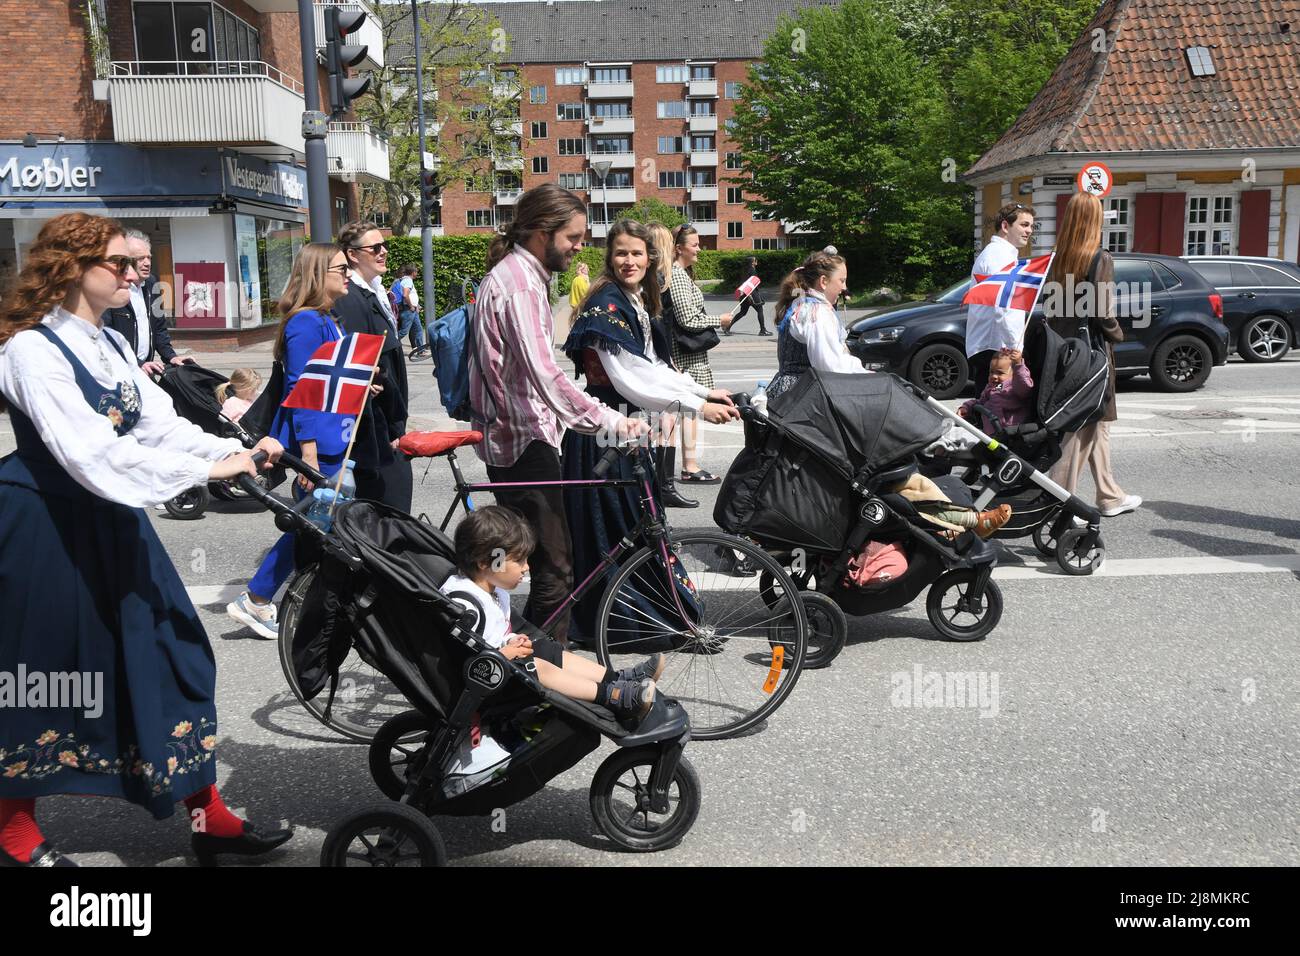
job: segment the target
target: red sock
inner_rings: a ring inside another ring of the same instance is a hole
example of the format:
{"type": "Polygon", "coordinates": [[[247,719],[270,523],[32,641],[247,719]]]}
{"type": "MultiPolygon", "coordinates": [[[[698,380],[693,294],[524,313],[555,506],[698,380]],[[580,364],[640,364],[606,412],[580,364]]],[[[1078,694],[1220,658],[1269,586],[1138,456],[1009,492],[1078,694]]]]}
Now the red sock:
{"type": "Polygon", "coordinates": [[[203,832],[219,838],[236,837],[243,833],[243,821],[232,813],[225,805],[215,785],[209,786],[184,799],[184,803],[191,817],[192,829],[196,832],[203,832]]]}
{"type": "Polygon", "coordinates": [[[16,860],[23,863],[29,862],[31,853],[44,839],[34,818],[35,798],[24,799],[0,799],[0,849],[16,860]]]}

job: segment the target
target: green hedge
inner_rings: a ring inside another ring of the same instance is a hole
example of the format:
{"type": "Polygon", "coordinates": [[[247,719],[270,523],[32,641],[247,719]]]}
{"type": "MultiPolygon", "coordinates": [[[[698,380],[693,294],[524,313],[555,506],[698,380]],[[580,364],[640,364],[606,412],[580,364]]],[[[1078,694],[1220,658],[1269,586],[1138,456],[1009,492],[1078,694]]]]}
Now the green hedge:
{"type": "MultiPolygon", "coordinates": [[[[748,261],[751,256],[757,258],[759,275],[764,286],[778,286],[786,275],[802,262],[808,250],[719,251],[706,249],[700,251],[694,270],[696,281],[721,280],[718,291],[730,292],[749,276],[748,261]]],[[[581,252],[568,272],[558,276],[559,294],[567,297],[578,261],[587,262],[593,278],[601,273],[604,261],[604,248],[589,246],[581,252]]]]}
{"type": "MultiPolygon", "coordinates": [[[[435,310],[426,313],[426,317],[431,320],[449,310],[453,289],[458,296],[462,279],[469,278],[476,283],[481,281],[486,271],[486,260],[492,236],[478,234],[459,236],[433,236],[433,258],[435,285],[435,310]]],[[[394,236],[389,238],[389,272],[385,282],[391,282],[401,267],[411,263],[420,268],[422,261],[421,240],[419,236],[394,236]]]]}

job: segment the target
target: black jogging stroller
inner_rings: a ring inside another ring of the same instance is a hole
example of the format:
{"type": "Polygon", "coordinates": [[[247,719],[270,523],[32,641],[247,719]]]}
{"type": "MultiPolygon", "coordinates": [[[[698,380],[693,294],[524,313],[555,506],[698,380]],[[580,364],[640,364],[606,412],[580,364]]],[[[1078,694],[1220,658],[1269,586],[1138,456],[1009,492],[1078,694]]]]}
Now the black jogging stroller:
{"type": "MultiPolygon", "coordinates": [[[[179,365],[167,365],[157,381],[160,388],[171,398],[177,414],[202,428],[205,432],[220,437],[236,437],[248,448],[252,448],[262,436],[239,422],[232,421],[223,415],[215,394],[216,387],[228,382],[227,377],[191,362],[179,365]]],[[[228,501],[246,497],[238,483],[230,481],[211,481],[187,490],[164,503],[165,510],[172,517],[183,520],[194,520],[203,515],[213,497],[228,501]]],[[[285,472],[278,468],[257,477],[257,481],[269,491],[285,480],[285,472]]],[[[258,420],[257,408],[265,395],[265,391],[244,417],[250,420],[258,420]]]]}
{"type": "MultiPolygon", "coordinates": [[[[480,607],[442,594],[439,586],[455,571],[453,543],[445,534],[416,518],[379,503],[357,500],[339,506],[328,534],[306,520],[302,503],[292,508],[265,492],[248,476],[240,476],[244,489],[276,514],[277,527],[297,534],[297,562],[313,577],[304,594],[293,651],[300,686],[309,696],[336,691],[339,664],[352,649],[395,684],[414,709],[394,716],[381,727],[369,747],[369,770],[380,791],[392,801],[355,809],[330,829],[321,852],[322,866],[443,865],[447,854],[431,816],[486,816],[538,792],[550,780],[579,762],[608,738],[619,747],[596,770],[588,799],[597,826],[616,846],[633,851],[657,851],[677,845],[692,827],[700,806],[700,779],[682,753],[690,737],[689,717],[677,701],[658,695],[649,714],[637,724],[620,722],[610,710],[552,693],[540,684],[529,661],[511,661],[481,641],[480,607]],[[506,757],[487,767],[467,766],[461,759],[474,735],[488,736],[506,757]]],[[[315,482],[325,478],[288,454],[281,460],[315,482]]],[[[542,632],[515,626],[537,638],[542,632]]]]}
{"type": "MultiPolygon", "coordinates": [[[[752,538],[780,560],[802,592],[809,621],[809,644],[804,666],[826,666],[842,648],[847,631],[846,615],[861,616],[904,607],[928,587],[927,614],[934,628],[950,640],[971,641],[983,638],[999,623],[1003,596],[990,575],[997,561],[997,547],[968,531],[953,535],[925,519],[910,500],[890,491],[921,468],[920,456],[946,432],[949,412],[933,410],[909,385],[893,375],[825,373],[811,369],[791,389],[772,400],[766,413],[755,409],[745,398],[738,402],[744,422],[746,446],[730,468],[720,491],[713,519],[723,530],[752,538]],[[908,563],[905,572],[864,588],[846,578],[850,563],[870,542],[900,547],[908,563]]],[[[934,479],[955,506],[971,507],[971,492],[954,475],[934,479]]],[[[765,601],[772,582],[760,577],[759,587],[765,601]]]]}
{"type": "MultiPolygon", "coordinates": [[[[1027,326],[1022,356],[1036,385],[1031,417],[1020,424],[1005,426],[1000,423],[987,435],[971,424],[961,423],[964,430],[977,440],[973,446],[952,456],[947,464],[960,470],[961,479],[972,489],[975,507],[982,510],[1008,503],[1013,509],[1012,519],[995,534],[998,539],[1032,538],[1034,545],[1045,558],[1053,559],[1066,575],[1088,575],[1102,565],[1106,551],[1100,531],[1100,511],[1053,482],[1046,473],[1061,458],[1061,443],[1067,435],[1102,417],[1109,397],[1110,381],[1106,352],[1092,346],[1085,327],[1077,338],[1062,338],[1037,314],[1027,326]]],[[[942,410],[941,404],[929,398],[929,403],[942,410]]]]}

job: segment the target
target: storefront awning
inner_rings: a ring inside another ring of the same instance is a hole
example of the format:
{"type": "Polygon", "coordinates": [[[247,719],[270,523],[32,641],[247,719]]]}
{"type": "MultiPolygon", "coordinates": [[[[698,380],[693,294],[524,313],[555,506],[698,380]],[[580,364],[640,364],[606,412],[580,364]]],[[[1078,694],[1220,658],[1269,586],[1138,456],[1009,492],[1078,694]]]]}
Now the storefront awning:
{"type": "Polygon", "coordinates": [[[34,203],[13,201],[0,203],[0,219],[46,219],[66,213],[83,212],[120,218],[190,218],[205,217],[210,214],[211,201],[189,204],[145,205],[114,204],[110,202],[98,202],[88,201],[34,203]]]}

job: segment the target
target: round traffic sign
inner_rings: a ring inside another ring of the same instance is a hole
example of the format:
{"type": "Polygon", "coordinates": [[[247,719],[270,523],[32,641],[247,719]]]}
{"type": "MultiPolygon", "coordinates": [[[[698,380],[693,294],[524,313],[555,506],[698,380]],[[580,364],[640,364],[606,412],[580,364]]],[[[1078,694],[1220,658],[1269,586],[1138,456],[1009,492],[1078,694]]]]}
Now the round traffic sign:
{"type": "Polygon", "coordinates": [[[1079,191],[1085,192],[1100,198],[1104,197],[1110,192],[1114,182],[1114,178],[1110,169],[1103,163],[1094,161],[1084,165],[1079,172],[1076,181],[1079,191]]]}

